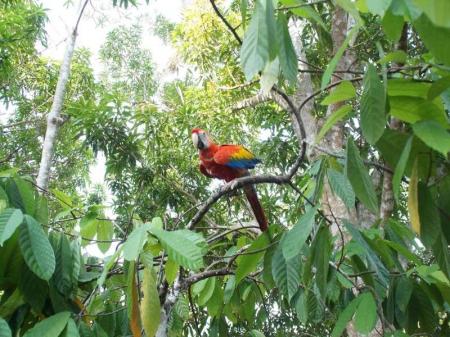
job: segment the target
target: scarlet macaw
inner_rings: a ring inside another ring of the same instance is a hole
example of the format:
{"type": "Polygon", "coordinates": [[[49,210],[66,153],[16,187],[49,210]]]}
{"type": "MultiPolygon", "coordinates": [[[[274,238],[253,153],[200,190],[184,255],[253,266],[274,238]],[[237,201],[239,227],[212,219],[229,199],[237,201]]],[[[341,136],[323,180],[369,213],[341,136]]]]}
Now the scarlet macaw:
{"type": "MultiPolygon", "coordinates": [[[[195,147],[199,150],[200,164],[199,168],[202,174],[208,177],[222,179],[228,182],[240,177],[249,175],[248,169],[252,169],[261,161],[252,154],[251,152],[241,145],[218,145],[214,143],[207,133],[203,130],[195,127],[192,131],[192,140],[195,147]]],[[[259,224],[261,231],[266,231],[268,226],[266,217],[257,196],[255,187],[252,185],[246,185],[243,189],[255,215],[256,219],[259,224]]]]}

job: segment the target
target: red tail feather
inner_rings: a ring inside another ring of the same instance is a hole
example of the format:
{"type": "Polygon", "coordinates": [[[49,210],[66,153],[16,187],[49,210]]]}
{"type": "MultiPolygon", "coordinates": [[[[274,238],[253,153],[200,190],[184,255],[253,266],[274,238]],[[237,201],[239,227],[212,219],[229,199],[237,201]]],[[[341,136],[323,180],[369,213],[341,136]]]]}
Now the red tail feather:
{"type": "Polygon", "coordinates": [[[266,217],[263,209],[260,203],[256,193],[256,189],[252,185],[248,185],[244,187],[244,191],[253,211],[257,221],[260,227],[261,231],[266,231],[268,227],[268,225],[266,217]]]}

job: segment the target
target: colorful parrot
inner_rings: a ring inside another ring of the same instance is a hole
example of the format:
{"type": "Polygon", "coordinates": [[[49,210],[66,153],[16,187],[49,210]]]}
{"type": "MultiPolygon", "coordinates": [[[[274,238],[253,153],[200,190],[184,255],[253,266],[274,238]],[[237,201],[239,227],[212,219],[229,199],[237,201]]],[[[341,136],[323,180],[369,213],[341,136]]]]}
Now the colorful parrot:
{"type": "MultiPolygon", "coordinates": [[[[195,147],[199,150],[200,166],[199,166],[201,173],[208,177],[222,179],[229,182],[237,178],[249,175],[248,170],[254,168],[261,161],[242,145],[218,145],[214,143],[207,133],[203,130],[195,127],[192,131],[192,140],[195,147]]],[[[257,196],[255,187],[252,185],[246,185],[243,189],[255,215],[256,219],[259,224],[261,231],[266,231],[268,226],[267,219],[257,196]]]]}

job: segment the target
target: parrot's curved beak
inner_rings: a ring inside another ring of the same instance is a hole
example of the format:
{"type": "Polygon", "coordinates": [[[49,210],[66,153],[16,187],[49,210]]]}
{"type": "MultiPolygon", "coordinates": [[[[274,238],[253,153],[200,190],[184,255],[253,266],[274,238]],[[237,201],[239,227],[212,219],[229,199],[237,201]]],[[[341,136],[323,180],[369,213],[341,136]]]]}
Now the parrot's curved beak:
{"type": "Polygon", "coordinates": [[[203,150],[209,148],[211,142],[207,133],[203,130],[198,128],[194,128],[191,135],[194,146],[199,150],[203,150]]]}
{"type": "Polygon", "coordinates": [[[206,134],[202,133],[192,133],[192,140],[195,147],[199,150],[200,150],[204,149],[208,147],[208,142],[206,134]]]}

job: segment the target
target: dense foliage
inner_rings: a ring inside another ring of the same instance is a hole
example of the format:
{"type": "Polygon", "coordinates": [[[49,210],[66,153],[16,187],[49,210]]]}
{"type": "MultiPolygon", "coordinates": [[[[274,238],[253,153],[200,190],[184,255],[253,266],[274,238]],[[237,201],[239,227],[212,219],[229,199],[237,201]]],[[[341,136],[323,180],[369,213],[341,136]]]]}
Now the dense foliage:
{"type": "MultiPolygon", "coordinates": [[[[35,184],[49,112],[59,74],[59,62],[39,56],[35,44],[45,44],[45,11],[32,0],[0,1],[0,100],[13,112],[0,127],[0,336],[268,336],[450,336],[450,187],[449,164],[450,138],[450,3],[446,0],[351,0],[318,1],[286,0],[195,1],[184,10],[182,20],[175,24],[158,15],[153,32],[177,51],[167,71],[177,74],[164,82],[151,57],[158,52],[142,45],[144,31],[140,24],[112,26],[98,53],[104,70],[95,77],[88,49],[76,50],[62,110],[63,121],[58,134],[48,190],[38,189],[35,184]],[[219,143],[240,143],[254,151],[263,162],[252,173],[271,228],[261,234],[237,185],[217,183],[199,173],[197,152],[191,145],[190,130],[195,127],[206,128],[219,143]],[[89,185],[89,169],[100,153],[106,160],[105,187],[89,185]],[[112,205],[105,201],[109,193],[112,205]]],[[[116,6],[146,6],[131,0],[112,1],[116,6]]]]}

